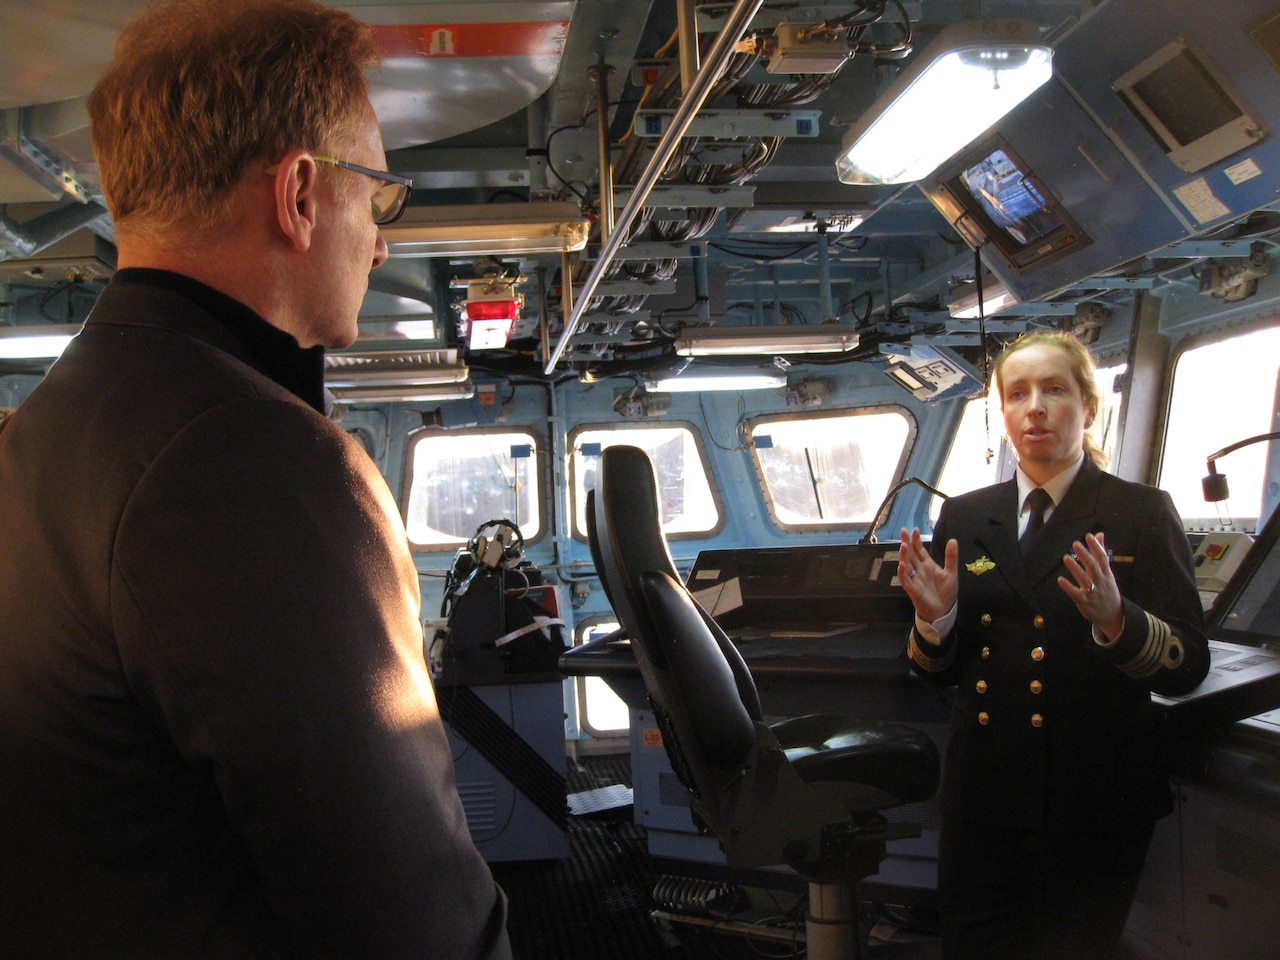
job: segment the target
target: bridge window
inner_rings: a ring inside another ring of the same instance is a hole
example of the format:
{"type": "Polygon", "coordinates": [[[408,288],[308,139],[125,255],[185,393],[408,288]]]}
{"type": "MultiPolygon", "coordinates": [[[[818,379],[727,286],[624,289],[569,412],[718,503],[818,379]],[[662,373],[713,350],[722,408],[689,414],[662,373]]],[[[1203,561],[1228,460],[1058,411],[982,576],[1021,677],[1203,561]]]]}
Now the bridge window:
{"type": "Polygon", "coordinates": [[[600,453],[613,444],[628,444],[645,450],[653,462],[661,501],[662,529],[667,536],[706,534],[718,530],[722,522],[721,513],[710,479],[710,471],[697,434],[690,426],[676,425],[667,422],[660,426],[630,425],[582,427],[570,434],[570,456],[575,534],[585,540],[586,491],[594,489],[600,453]]]}
{"type": "Polygon", "coordinates": [[[517,524],[526,542],[534,541],[543,531],[538,478],[536,437],[525,430],[484,431],[419,431],[411,437],[407,454],[405,523],[412,548],[420,550],[452,549],[469,540],[484,523],[503,518],[517,524]]]}
{"type": "Polygon", "coordinates": [[[1218,472],[1229,476],[1229,499],[1219,503],[1206,503],[1201,484],[1208,456],[1241,440],[1275,431],[1280,349],[1280,327],[1272,327],[1185,349],[1175,363],[1158,485],[1170,494],[1188,530],[1223,529],[1253,532],[1276,504],[1277,467],[1272,443],[1261,442],[1235,450],[1216,464],[1218,472]]]}
{"type": "Polygon", "coordinates": [[[768,416],[752,420],[749,427],[755,464],[773,521],[781,528],[810,531],[846,529],[857,524],[869,524],[884,497],[902,472],[916,425],[903,409],[895,406],[833,411],[800,416],[768,416]]]}
{"type": "MultiPolygon", "coordinates": [[[[965,401],[965,408],[946,461],[940,473],[937,488],[949,497],[987,486],[1001,479],[1001,464],[1009,463],[1008,472],[1012,471],[1013,456],[1005,436],[999,405],[993,403],[989,409],[986,396],[965,401]]],[[[943,497],[933,496],[930,502],[929,516],[931,523],[936,523],[943,501],[943,497]]]]}
{"type": "MultiPolygon", "coordinates": [[[[602,678],[593,676],[579,676],[575,681],[579,704],[579,723],[582,729],[593,737],[616,737],[626,735],[629,728],[629,712],[625,703],[602,678]]],[[[613,632],[618,628],[617,622],[610,620],[593,620],[579,627],[576,644],[582,644],[613,632]]]]}

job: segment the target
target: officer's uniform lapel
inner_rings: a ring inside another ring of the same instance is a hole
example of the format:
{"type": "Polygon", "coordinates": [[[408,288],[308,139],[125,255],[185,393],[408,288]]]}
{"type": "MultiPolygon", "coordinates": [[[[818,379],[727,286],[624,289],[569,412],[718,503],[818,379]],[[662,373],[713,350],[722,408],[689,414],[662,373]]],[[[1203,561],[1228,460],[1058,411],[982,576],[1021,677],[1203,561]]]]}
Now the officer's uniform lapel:
{"type": "Polygon", "coordinates": [[[1056,577],[1064,573],[1062,557],[1071,552],[1074,541],[1081,539],[1085,532],[1095,532],[1101,470],[1086,456],[1079,473],[1033,542],[1027,555],[1021,558],[1021,567],[1027,588],[1035,589],[1048,577],[1056,577]]]}
{"type": "MultiPolygon", "coordinates": [[[[998,488],[993,508],[985,526],[976,538],[979,547],[982,552],[982,559],[994,565],[992,569],[1006,580],[1014,591],[1021,593],[1027,588],[1023,562],[1018,545],[1018,509],[1016,480],[1008,480],[998,488]]],[[[967,573],[981,575],[987,571],[970,569],[967,573]]]]}

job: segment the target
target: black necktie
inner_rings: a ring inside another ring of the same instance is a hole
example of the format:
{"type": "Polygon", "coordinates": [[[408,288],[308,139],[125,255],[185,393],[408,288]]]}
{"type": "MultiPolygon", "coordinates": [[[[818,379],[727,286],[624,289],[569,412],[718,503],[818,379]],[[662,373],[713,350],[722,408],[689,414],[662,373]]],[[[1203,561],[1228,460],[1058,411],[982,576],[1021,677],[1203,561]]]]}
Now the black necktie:
{"type": "Polygon", "coordinates": [[[1030,511],[1026,527],[1019,540],[1020,551],[1025,555],[1029,550],[1032,541],[1044,523],[1044,510],[1054,504],[1050,495],[1042,488],[1035,488],[1028,494],[1025,502],[1030,511]]]}

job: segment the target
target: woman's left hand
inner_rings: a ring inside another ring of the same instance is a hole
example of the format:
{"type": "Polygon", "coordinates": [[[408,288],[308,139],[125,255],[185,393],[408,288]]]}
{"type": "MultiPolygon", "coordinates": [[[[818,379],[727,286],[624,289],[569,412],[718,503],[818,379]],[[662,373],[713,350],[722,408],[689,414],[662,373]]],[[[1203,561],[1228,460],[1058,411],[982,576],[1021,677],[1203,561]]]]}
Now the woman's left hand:
{"type": "Polygon", "coordinates": [[[1060,576],[1057,581],[1061,589],[1075,604],[1083,616],[1093,624],[1108,640],[1115,641],[1124,627],[1124,613],[1118,586],[1113,575],[1103,534],[1087,534],[1083,544],[1078,541],[1073,544],[1073,553],[1064,556],[1064,563],[1071,578],[1060,576]]]}

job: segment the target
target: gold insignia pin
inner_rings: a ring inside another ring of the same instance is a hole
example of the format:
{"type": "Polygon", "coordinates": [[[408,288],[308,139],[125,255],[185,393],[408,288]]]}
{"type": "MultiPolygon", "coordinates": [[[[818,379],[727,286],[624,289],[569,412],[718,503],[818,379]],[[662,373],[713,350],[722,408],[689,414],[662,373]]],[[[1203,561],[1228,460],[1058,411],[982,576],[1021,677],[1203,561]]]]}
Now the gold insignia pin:
{"type": "Polygon", "coordinates": [[[972,563],[965,565],[966,569],[977,576],[996,568],[996,564],[984,555],[972,563]]]}

